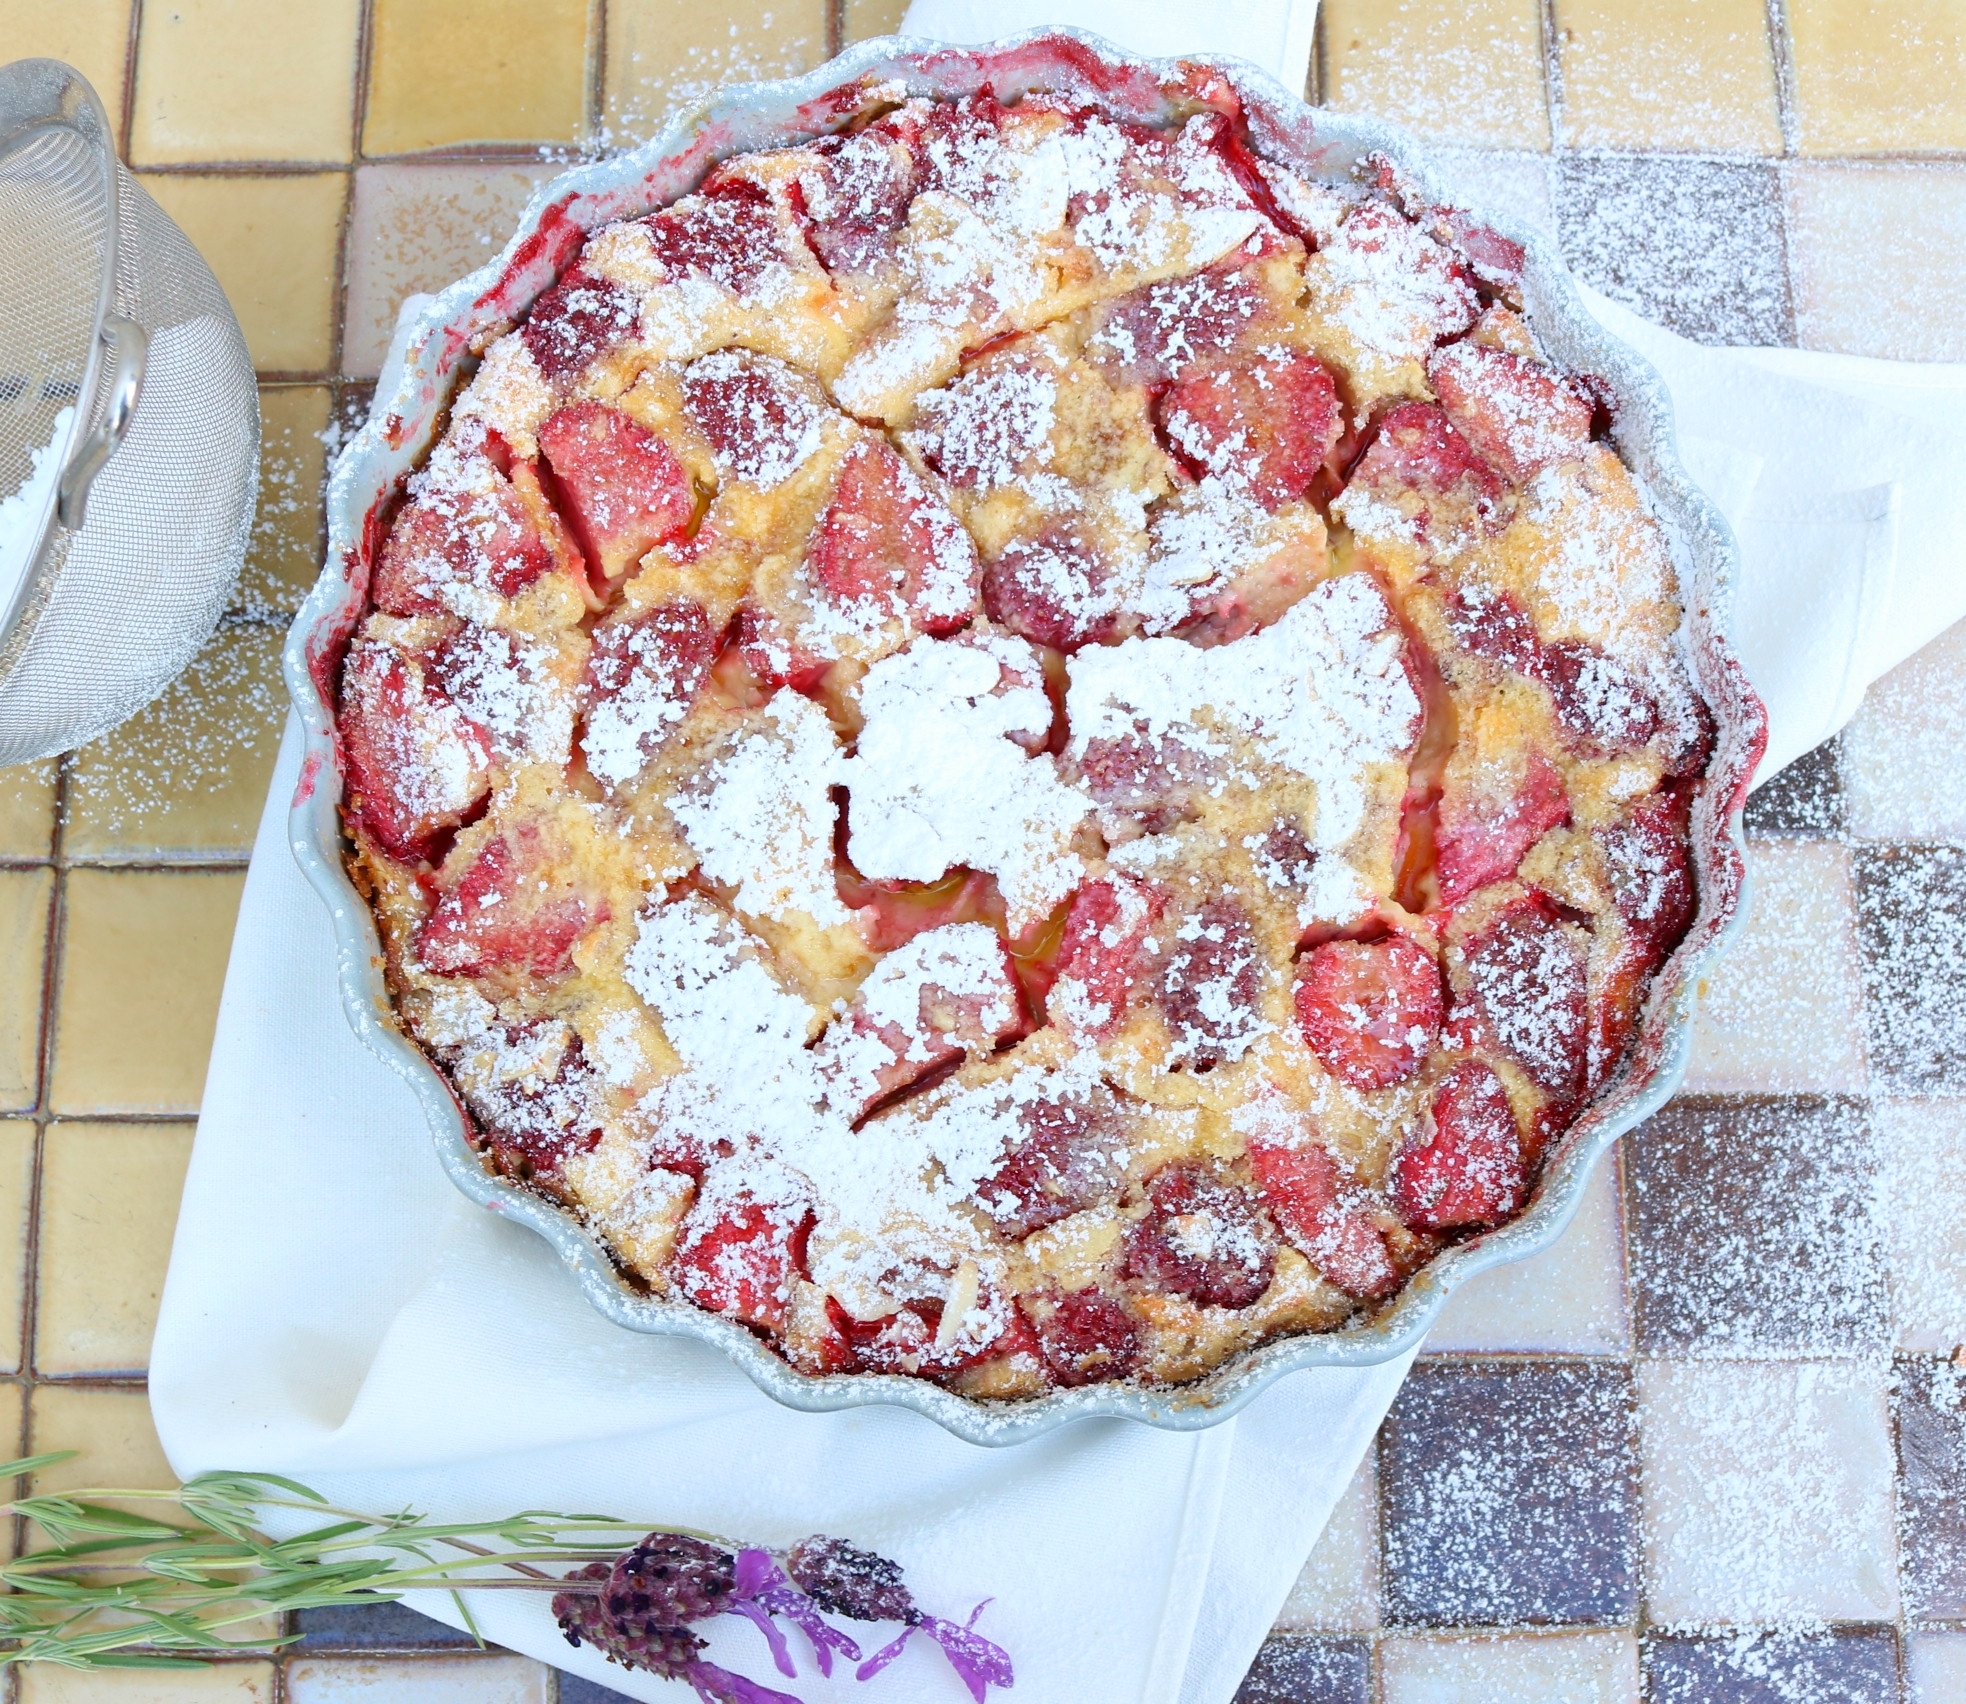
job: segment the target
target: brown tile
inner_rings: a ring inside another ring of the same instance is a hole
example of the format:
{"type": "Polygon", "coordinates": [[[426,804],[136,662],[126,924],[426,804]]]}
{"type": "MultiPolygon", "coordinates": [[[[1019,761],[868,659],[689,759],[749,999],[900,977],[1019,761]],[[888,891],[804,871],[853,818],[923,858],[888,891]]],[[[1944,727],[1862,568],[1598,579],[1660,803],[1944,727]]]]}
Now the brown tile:
{"type": "Polygon", "coordinates": [[[147,1363],[193,1131],[188,1125],[93,1124],[61,1122],[48,1127],[42,1162],[35,1357],[38,1371],[45,1374],[142,1373],[147,1363]]]}
{"type": "Polygon", "coordinates": [[[122,127],[126,68],[131,24],[131,0],[6,0],[4,51],[8,60],[21,57],[50,57],[62,60],[81,72],[94,88],[119,135],[122,127]]]}
{"type": "Polygon", "coordinates": [[[0,871],[0,1111],[31,1111],[38,1098],[41,1013],[49,906],[54,880],[51,870],[0,871]]]}
{"type": "Polygon", "coordinates": [[[1394,1625],[1536,1625],[1625,1621],[1637,1610],[1637,1483],[1631,1370],[1616,1364],[1474,1366],[1424,1361],[1410,1376],[1381,1431],[1378,1465],[1384,1526],[1385,1618],[1394,1625]]]}
{"type": "Polygon", "coordinates": [[[1908,1612],[1924,1620],[1966,1620],[1966,1368],[1938,1358],[1899,1360],[1897,1388],[1893,1401],[1898,1453],[1899,1522],[1903,1576],[1908,1612]]]}
{"type": "Polygon", "coordinates": [[[1787,0],[1800,150],[1815,155],[1966,150],[1966,9],[1955,0],[1896,0],[1882,7],[1869,0],[1787,0]]]}
{"type": "Polygon", "coordinates": [[[1232,1704],[1369,1704],[1371,1697],[1371,1648],[1368,1640],[1276,1632],[1265,1641],[1234,1696],[1232,1704]]]}
{"type": "MultiPolygon", "coordinates": [[[[24,1294],[28,1220],[34,1165],[34,1126],[25,1120],[0,1120],[0,1372],[17,1373],[22,1360],[21,1319],[24,1294]]],[[[6,1416],[0,1416],[0,1456],[11,1454],[13,1433],[8,1431],[6,1416]]]]}
{"type": "Polygon", "coordinates": [[[1562,75],[1564,140],[1570,147],[1776,154],[1782,147],[1773,57],[1769,47],[1764,0],[1654,0],[1640,8],[1624,0],[1555,0],[1556,37],[1562,75]]]}
{"type": "Polygon", "coordinates": [[[1555,195],[1565,257],[1584,280],[1695,341],[1714,344],[1785,344],[1794,339],[1784,248],[1780,181],[1774,165],[1647,155],[1561,156],[1555,174],[1555,195]]]}
{"type": "Polygon", "coordinates": [[[392,163],[362,167],[356,174],[351,222],[342,370],[352,376],[375,377],[391,342],[400,303],[413,292],[435,292],[492,260],[507,242],[532,191],[554,168],[440,163],[392,163]]]}
{"type": "Polygon", "coordinates": [[[1836,1700],[1836,1704],[1897,1704],[1899,1693],[1896,1637],[1889,1627],[1839,1629],[1822,1633],[1758,1636],[1726,1633],[1713,1636],[1661,1633],[1647,1638],[1644,1659],[1648,1704],[1791,1704],[1804,1699],[1836,1700]]]}
{"type": "Polygon", "coordinates": [[[288,704],[280,670],[281,632],[264,626],[222,627],[181,677],[134,718],[78,751],[72,759],[65,804],[64,848],[71,859],[151,861],[185,858],[240,858],[248,854],[260,818],[288,704]]]}
{"type": "MultiPolygon", "coordinates": [[[[371,1605],[343,1605],[296,1611],[293,1630],[299,1635],[293,1648],[297,1654],[333,1651],[380,1652],[473,1648],[476,1642],[471,1635],[423,1615],[399,1602],[371,1605]]],[[[562,1704],[574,1704],[573,1700],[563,1699],[562,1704]]]]}
{"type": "Polygon", "coordinates": [[[52,759],[0,769],[0,859],[45,859],[51,854],[56,790],[56,766],[52,759]]]}
{"type": "Polygon", "coordinates": [[[790,75],[816,66],[825,58],[826,14],[825,0],[738,0],[712,9],[687,0],[611,0],[608,11],[603,120],[610,139],[619,144],[645,139],[657,131],[670,112],[702,100],[727,84],[790,75]]]}
{"type": "Polygon", "coordinates": [[[331,324],[346,175],[336,172],[253,177],[147,174],[142,183],[205,256],[239,319],[256,368],[270,372],[315,372],[328,370],[332,362],[331,324]]]}
{"type": "Polygon", "coordinates": [[[130,158],[143,165],[217,161],[347,161],[351,158],[359,0],[318,0],[282,10],[274,28],[262,0],[176,0],[144,8],[140,29],[130,158]]]}
{"type": "Polygon", "coordinates": [[[1748,801],[1743,820],[1749,836],[1804,836],[1835,839],[1847,830],[1850,815],[1845,774],[1844,740],[1839,736],[1823,743],[1758,785],[1748,801]]]}
{"type": "Polygon", "coordinates": [[[844,0],[844,39],[850,42],[899,33],[909,0],[844,0]]]}
{"type": "Polygon", "coordinates": [[[275,1665],[262,1661],[230,1661],[196,1670],[160,1671],[156,1669],[75,1671],[38,1664],[23,1670],[20,1704],[272,1704],[276,1696],[275,1665]]]}
{"type": "Polygon", "coordinates": [[[1930,164],[1868,165],[1802,164],[1789,171],[1789,218],[1798,340],[1806,347],[1903,360],[1966,361],[1966,277],[1956,263],[1958,233],[1966,223],[1966,166],[1930,164]]]}
{"type": "Polygon", "coordinates": [[[1541,7],[1537,0],[1326,0],[1323,16],[1325,102],[1331,107],[1389,118],[1435,138],[1509,148],[1548,149],[1550,136],[1541,40],[1541,7]]]}
{"type": "Polygon", "coordinates": [[[1877,845],[1857,848],[1854,858],[1858,906],[1858,926],[1866,985],[1865,1014],[1873,1081],[1894,1093],[1957,1092],[1966,1088],[1966,846],[1877,845]]]}
{"type": "Polygon", "coordinates": [[[370,157],[462,146],[574,142],[585,129],[590,7],[587,0],[375,0],[371,18],[369,86],[362,149],[370,157]]]}
{"type": "Polygon", "coordinates": [[[1759,1098],[1684,1098],[1650,1119],[1626,1140],[1636,1337],[1642,1350],[1727,1357],[1773,1354],[1849,1353],[1883,1348],[1889,1339],[1886,1288],[1875,1208],[1877,1164],[1868,1115],[1860,1102],[1800,1096],[1759,1098]]]}
{"type": "Polygon", "coordinates": [[[240,873],[80,871],[67,876],[65,941],[57,1009],[51,1103],[58,1114],[185,1113],[197,1111],[243,877],[240,873]]]}
{"type": "Polygon", "coordinates": [[[311,588],[322,564],[321,515],[327,448],[322,437],[331,417],[332,393],[324,386],[296,385],[260,389],[261,437],[258,502],[248,554],[233,599],[233,611],[261,619],[290,617],[311,588]]]}

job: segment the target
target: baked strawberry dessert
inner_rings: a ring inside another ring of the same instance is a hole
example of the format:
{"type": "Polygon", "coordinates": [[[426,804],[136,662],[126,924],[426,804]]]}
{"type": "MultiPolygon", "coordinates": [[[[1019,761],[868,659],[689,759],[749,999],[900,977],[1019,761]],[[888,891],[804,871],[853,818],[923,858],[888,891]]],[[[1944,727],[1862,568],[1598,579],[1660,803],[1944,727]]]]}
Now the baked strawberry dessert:
{"type": "Polygon", "coordinates": [[[1514,245],[1419,196],[1381,159],[1341,190],[1255,155],[1232,115],[1202,107],[1164,130],[1122,124],[1060,97],[925,101],[896,96],[837,136],[726,161],[674,206],[599,230],[523,321],[492,342],[389,522],[338,687],[351,862],[378,918],[398,1020],[453,1083],[486,1165],[579,1214],[634,1284],[741,1323],[806,1372],[903,1372],[997,1400],[1105,1380],[1190,1381],[1267,1338],[1332,1330],[1382,1305],[1437,1251],[1518,1213],[1552,1144],[1620,1068],[1652,979],[1693,915],[1687,820],[1712,740],[1684,658],[1673,561],[1589,383],[1550,364],[1521,315],[1514,245]]]}

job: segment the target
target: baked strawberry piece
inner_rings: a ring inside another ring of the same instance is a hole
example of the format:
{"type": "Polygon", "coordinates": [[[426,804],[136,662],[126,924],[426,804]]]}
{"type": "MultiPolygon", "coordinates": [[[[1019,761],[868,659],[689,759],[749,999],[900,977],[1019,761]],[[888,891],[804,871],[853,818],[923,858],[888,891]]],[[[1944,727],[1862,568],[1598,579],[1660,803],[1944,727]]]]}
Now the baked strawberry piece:
{"type": "Polygon", "coordinates": [[[1148,1188],[1148,1213],[1128,1235],[1127,1274],[1152,1289],[1187,1296],[1206,1306],[1240,1309],[1256,1301],[1268,1287],[1275,1268],[1275,1242],[1248,1193],[1199,1166],[1176,1165],[1156,1173],[1148,1188]]]}
{"type": "Polygon", "coordinates": [[[1527,1186],[1520,1133],[1506,1089],[1492,1069],[1476,1060],[1463,1060],[1452,1067],[1433,1095],[1425,1127],[1415,1133],[1395,1160],[1391,1189],[1393,1204],[1407,1225],[1417,1230],[1440,1231],[1495,1225],[1519,1209],[1527,1186]]]}
{"type": "Polygon", "coordinates": [[[1337,441],[1339,429],[1337,394],[1329,371],[1313,355],[1276,353],[1261,355],[1252,361],[1187,373],[1161,397],[1156,416],[1173,453],[1195,477],[1212,476],[1247,492],[1267,509],[1302,497],[1337,441]]]}
{"type": "Polygon", "coordinates": [[[524,823],[484,841],[450,881],[448,860],[438,897],[413,937],[413,952],[423,968],[439,975],[482,977],[497,971],[512,971],[543,980],[563,975],[570,967],[573,948],[586,932],[606,920],[606,908],[584,891],[584,884],[555,858],[537,828],[524,823]]]}
{"type": "Polygon", "coordinates": [[[1332,1074],[1355,1089],[1374,1090],[1395,1086],[1415,1074],[1437,1043],[1445,1009],[1440,972],[1430,953],[1406,935],[1389,935],[1375,942],[1336,940],[1313,949],[1301,963],[1295,994],[1296,1010],[1305,1041],[1332,1074]]]}
{"type": "Polygon", "coordinates": [[[1252,1141],[1247,1156],[1263,1203],[1278,1226],[1313,1262],[1327,1282],[1361,1299],[1383,1296],[1395,1289],[1401,1279],[1368,1194],[1328,1151],[1312,1142],[1296,1148],[1252,1141]]]}
{"type": "Polygon", "coordinates": [[[596,402],[580,402],[554,413],[537,428],[541,450],[557,481],[565,515],[592,569],[604,582],[618,580],[652,547],[683,537],[695,515],[695,497],[690,478],[672,448],[624,413],[596,402]]]}
{"type": "Polygon", "coordinates": [[[350,805],[361,823],[390,857],[413,863],[430,856],[443,835],[466,821],[490,791],[491,740],[485,730],[451,703],[434,679],[429,657],[378,642],[357,640],[343,666],[338,726],[350,805]]]}
{"type": "Polygon", "coordinates": [[[832,498],[819,520],[806,561],[822,591],[841,606],[870,608],[880,618],[905,617],[917,631],[944,636],[964,627],[976,612],[979,565],[969,534],[885,441],[871,438],[856,445],[845,457],[832,498]]]}

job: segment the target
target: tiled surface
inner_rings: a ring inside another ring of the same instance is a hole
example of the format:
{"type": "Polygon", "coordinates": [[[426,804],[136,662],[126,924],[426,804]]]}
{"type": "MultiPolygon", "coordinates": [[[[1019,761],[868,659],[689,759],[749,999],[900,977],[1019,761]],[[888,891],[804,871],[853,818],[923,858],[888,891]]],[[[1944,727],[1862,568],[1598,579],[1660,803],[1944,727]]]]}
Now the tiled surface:
{"type": "MultiPolygon", "coordinates": [[[[1485,1276],[1453,1299],[1393,1422],[1338,1510],[1242,1694],[1253,1704],[1745,1704],[1962,1704],[1966,1699],[1966,1372],[1951,1370],[1966,1327],[1966,805],[1954,776],[1966,721],[1966,631],[1880,682],[1847,734],[1758,794],[1749,813],[1759,912],[1707,995],[1687,1096],[1601,1166],[1567,1235],[1539,1261],[1485,1276]]],[[[0,0],[0,51],[66,56],[96,81],[147,187],[192,232],[235,300],[261,377],[266,453],[251,559],[226,628],[182,684],[134,723],[64,762],[0,777],[0,1433],[90,1451],[42,1485],[169,1483],[142,1393],[147,1346],[243,868],[281,718],[276,638],[319,563],[324,435],[360,415],[403,297],[471,270],[500,244],[534,181],[576,150],[628,143],[728,78],[793,72],[900,22],[900,0],[321,0],[268,13],[239,0],[0,0]]],[[[1788,342],[1910,358],[1966,360],[1966,5],[1957,0],[1325,0],[1311,94],[1410,123],[1434,139],[1454,194],[1549,233],[1582,275],[1702,340],[1788,342]]],[[[14,1696],[34,1703],[597,1704],[612,1695],[391,1608],[298,1616],[294,1651],[193,1676],[29,1674],[14,1696]]]]}

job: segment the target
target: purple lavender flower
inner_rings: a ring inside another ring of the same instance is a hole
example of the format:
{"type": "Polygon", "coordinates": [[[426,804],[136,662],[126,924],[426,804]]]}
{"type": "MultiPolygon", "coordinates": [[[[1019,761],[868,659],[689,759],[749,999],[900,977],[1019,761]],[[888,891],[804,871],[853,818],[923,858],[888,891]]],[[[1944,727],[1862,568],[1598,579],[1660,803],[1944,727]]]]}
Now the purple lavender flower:
{"type": "Polygon", "coordinates": [[[779,1672],[792,1678],[796,1673],[785,1638],[770,1618],[781,1615],[805,1632],[822,1676],[830,1677],[834,1651],[857,1663],[861,1654],[856,1641],[823,1620],[813,1599],[787,1581],[775,1559],[767,1551],[751,1548],[738,1553],[735,1572],[735,1589],[726,1612],[742,1614],[754,1622],[769,1643],[779,1672]]]}
{"type": "Polygon", "coordinates": [[[857,1669],[856,1678],[866,1681],[898,1657],[910,1637],[920,1631],[937,1643],[977,1703],[984,1704],[989,1685],[1010,1688],[1015,1680],[1009,1653],[974,1631],[974,1623],[991,1600],[987,1598],[972,1611],[967,1624],[958,1624],[933,1616],[922,1616],[857,1669]]]}
{"type": "Polygon", "coordinates": [[[922,1618],[903,1580],[899,1565],[887,1558],[837,1539],[816,1535],[795,1546],[786,1560],[792,1580],[821,1608],[856,1620],[917,1622],[922,1618]]]}

